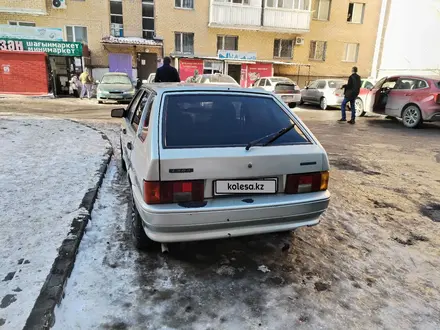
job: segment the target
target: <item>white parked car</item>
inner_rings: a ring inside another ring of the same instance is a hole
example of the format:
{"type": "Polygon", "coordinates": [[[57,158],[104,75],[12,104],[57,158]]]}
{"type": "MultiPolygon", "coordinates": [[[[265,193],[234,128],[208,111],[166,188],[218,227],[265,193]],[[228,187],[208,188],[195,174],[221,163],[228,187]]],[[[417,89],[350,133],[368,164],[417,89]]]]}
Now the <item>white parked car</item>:
{"type": "Polygon", "coordinates": [[[189,77],[186,81],[187,82],[191,82],[203,84],[227,85],[230,85],[239,87],[239,85],[235,80],[235,79],[230,76],[225,74],[216,73],[214,74],[204,74],[193,77],[189,77]]]}
{"type": "Polygon", "coordinates": [[[253,83],[252,88],[261,88],[268,91],[278,95],[286,103],[291,107],[294,107],[301,102],[301,93],[300,89],[295,82],[288,78],[284,77],[265,77],[257,80],[253,83]]]}
{"type": "Polygon", "coordinates": [[[341,87],[346,84],[346,80],[336,79],[319,79],[321,80],[316,80],[309,84],[308,86],[301,90],[301,103],[306,103],[315,104],[319,105],[322,110],[325,110],[329,107],[339,107],[341,104],[344,98],[343,92],[341,92],[341,87]]]}
{"type": "Polygon", "coordinates": [[[327,189],[329,177],[329,162],[325,150],[309,130],[295,114],[273,94],[261,90],[209,85],[155,84],[142,86],[127,109],[112,109],[112,117],[122,118],[121,146],[123,167],[127,169],[133,200],[133,239],[137,248],[146,248],[154,241],[164,243],[215,239],[291,230],[303,226],[318,225],[321,215],[328,207],[330,195],[327,189]]]}

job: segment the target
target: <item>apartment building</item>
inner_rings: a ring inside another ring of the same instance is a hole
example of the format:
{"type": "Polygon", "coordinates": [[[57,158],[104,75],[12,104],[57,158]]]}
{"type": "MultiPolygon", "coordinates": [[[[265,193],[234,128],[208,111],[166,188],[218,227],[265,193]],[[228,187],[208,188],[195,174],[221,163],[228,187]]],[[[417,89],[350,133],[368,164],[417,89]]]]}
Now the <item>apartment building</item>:
{"type": "Polygon", "coordinates": [[[243,86],[248,86],[259,77],[273,75],[290,76],[301,85],[317,77],[345,77],[350,74],[351,67],[356,65],[364,78],[370,75],[382,0],[160,0],[156,1],[156,35],[164,40],[164,53],[173,57],[183,79],[196,72],[222,72],[231,75],[243,86]]]}
{"type": "Polygon", "coordinates": [[[86,67],[92,68],[94,79],[100,79],[105,72],[116,71],[126,72],[134,79],[138,77],[146,79],[150,73],[155,72],[159,61],[162,57],[162,41],[154,39],[155,20],[154,15],[154,0],[19,0],[1,0],[0,5],[0,38],[4,38],[6,43],[10,40],[37,40],[38,47],[31,47],[27,49],[28,44],[24,44],[25,51],[30,49],[47,52],[50,64],[49,71],[57,76],[54,83],[58,88],[58,93],[68,93],[66,82],[72,73],[81,71],[86,67]],[[61,54],[54,53],[40,45],[62,46],[61,42],[65,43],[64,47],[79,47],[76,43],[81,44],[82,54],[61,54]]]}

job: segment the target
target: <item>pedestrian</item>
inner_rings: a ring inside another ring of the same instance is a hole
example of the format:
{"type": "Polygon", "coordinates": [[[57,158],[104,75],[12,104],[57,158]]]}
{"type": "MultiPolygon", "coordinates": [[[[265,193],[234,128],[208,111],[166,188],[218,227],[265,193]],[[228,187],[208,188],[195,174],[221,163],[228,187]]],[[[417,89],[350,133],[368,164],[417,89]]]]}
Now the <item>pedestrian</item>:
{"type": "Polygon", "coordinates": [[[339,122],[346,122],[346,106],[348,102],[350,102],[351,110],[351,119],[347,122],[354,125],[355,123],[356,112],[355,105],[355,101],[360,92],[361,82],[361,77],[357,74],[358,70],[357,66],[352,68],[352,73],[348,80],[347,84],[342,86],[344,89],[344,99],[341,105],[341,110],[342,116],[339,122]]]}
{"type": "Polygon", "coordinates": [[[77,98],[79,97],[79,93],[78,89],[80,84],[80,82],[76,74],[73,74],[70,81],[69,80],[70,86],[69,85],[70,93],[71,95],[72,93],[74,97],[77,98]]]}
{"type": "Polygon", "coordinates": [[[80,98],[83,99],[84,96],[87,91],[87,96],[89,100],[91,97],[91,91],[93,79],[89,73],[89,69],[87,67],[84,72],[80,75],[79,79],[82,85],[81,94],[80,98]]]}
{"type": "Polygon", "coordinates": [[[159,68],[158,68],[156,72],[155,81],[156,83],[163,82],[180,82],[180,78],[179,74],[175,68],[171,66],[171,61],[170,57],[165,57],[163,61],[163,65],[159,68]]]}

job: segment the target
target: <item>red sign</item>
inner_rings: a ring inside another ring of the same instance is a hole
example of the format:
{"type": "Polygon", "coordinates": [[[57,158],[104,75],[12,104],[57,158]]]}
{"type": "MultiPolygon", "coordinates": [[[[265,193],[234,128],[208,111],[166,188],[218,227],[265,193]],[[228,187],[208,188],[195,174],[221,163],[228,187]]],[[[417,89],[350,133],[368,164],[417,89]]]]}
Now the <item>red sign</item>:
{"type": "Polygon", "coordinates": [[[203,74],[203,69],[204,67],[203,60],[197,59],[180,59],[179,62],[179,73],[181,81],[185,81],[188,77],[194,76],[196,71],[197,71],[198,74],[203,74]]]}
{"type": "Polygon", "coordinates": [[[268,63],[258,63],[254,64],[242,64],[241,77],[241,87],[250,87],[257,79],[265,77],[269,77],[273,75],[272,64],[268,63]]]}

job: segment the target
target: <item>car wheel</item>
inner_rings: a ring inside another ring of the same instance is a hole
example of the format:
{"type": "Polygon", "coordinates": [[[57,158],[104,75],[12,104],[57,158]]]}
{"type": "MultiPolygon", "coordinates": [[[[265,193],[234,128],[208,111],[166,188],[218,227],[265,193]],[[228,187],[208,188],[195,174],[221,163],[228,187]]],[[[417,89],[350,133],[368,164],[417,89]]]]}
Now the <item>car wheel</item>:
{"type": "Polygon", "coordinates": [[[120,143],[120,150],[121,162],[121,166],[124,172],[125,171],[127,170],[126,164],[123,157],[122,140],[120,143]]]}
{"type": "Polygon", "coordinates": [[[305,104],[304,103],[303,99],[301,98],[300,102],[298,103],[301,105],[305,104]]]}
{"type": "Polygon", "coordinates": [[[131,208],[131,215],[132,219],[131,220],[132,224],[131,228],[132,240],[134,245],[136,249],[142,250],[146,250],[150,248],[153,244],[153,242],[146,234],[142,224],[142,220],[137,209],[133,198],[132,197],[131,208]]]}
{"type": "Polygon", "coordinates": [[[322,110],[326,110],[328,105],[327,106],[327,101],[325,97],[322,97],[320,101],[320,107],[322,110]]]}
{"type": "Polygon", "coordinates": [[[355,101],[356,112],[356,116],[358,117],[362,117],[365,116],[366,112],[364,110],[364,106],[363,101],[359,98],[358,97],[355,101]]]}
{"type": "Polygon", "coordinates": [[[402,117],[403,123],[405,127],[410,128],[416,128],[420,126],[423,120],[422,117],[420,109],[415,105],[409,105],[403,110],[402,117]]]}
{"type": "Polygon", "coordinates": [[[99,100],[98,99],[98,104],[103,104],[103,101],[99,100]]]}
{"type": "Polygon", "coordinates": [[[296,102],[291,102],[288,104],[289,108],[295,108],[296,106],[296,102]]]}

